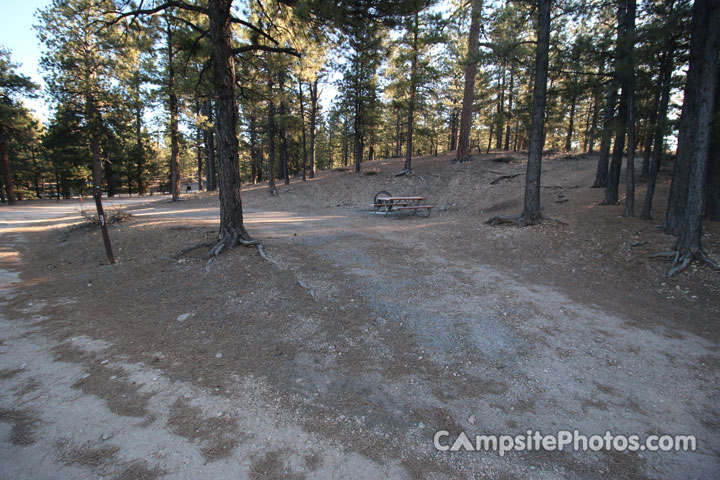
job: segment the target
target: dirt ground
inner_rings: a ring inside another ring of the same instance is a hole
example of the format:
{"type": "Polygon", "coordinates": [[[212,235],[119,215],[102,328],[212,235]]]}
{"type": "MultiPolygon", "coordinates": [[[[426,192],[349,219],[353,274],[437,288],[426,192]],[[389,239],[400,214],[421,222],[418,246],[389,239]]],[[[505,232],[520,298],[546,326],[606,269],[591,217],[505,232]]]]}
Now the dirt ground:
{"type": "MultiPolygon", "coordinates": [[[[9,225],[1,230],[0,393],[0,478],[253,478],[421,478],[718,478],[720,472],[720,273],[696,265],[675,279],[664,276],[671,264],[651,258],[652,253],[671,250],[675,241],[659,230],[670,180],[668,171],[661,172],[653,221],[622,218],[623,206],[599,206],[603,191],[591,189],[596,157],[558,155],[544,160],[542,198],[544,223],[524,229],[485,225],[489,216],[522,210],[524,156],[495,153],[458,166],[448,156],[415,158],[413,176],[396,178],[402,159],[365,163],[361,175],[342,170],[323,172],[307,183],[295,178],[271,197],[265,185],[246,186],[243,197],[248,231],[262,242],[268,261],[253,248],[238,247],[221,255],[204,274],[205,249],[174,258],[179,249],[214,238],[219,218],[216,194],[193,194],[178,202],[129,207],[130,217],[110,227],[118,264],[106,265],[99,229],[75,219],[9,225]],[[439,452],[433,446],[434,431],[516,435],[531,429],[546,433],[577,429],[584,434],[688,434],[697,436],[697,452],[618,453],[604,452],[439,452]],[[374,194],[382,189],[397,195],[423,195],[436,207],[430,218],[377,216],[370,211],[374,194]]],[[[720,259],[720,224],[706,221],[703,242],[711,257],[720,259]]],[[[637,197],[645,197],[641,180],[637,197]]]]}

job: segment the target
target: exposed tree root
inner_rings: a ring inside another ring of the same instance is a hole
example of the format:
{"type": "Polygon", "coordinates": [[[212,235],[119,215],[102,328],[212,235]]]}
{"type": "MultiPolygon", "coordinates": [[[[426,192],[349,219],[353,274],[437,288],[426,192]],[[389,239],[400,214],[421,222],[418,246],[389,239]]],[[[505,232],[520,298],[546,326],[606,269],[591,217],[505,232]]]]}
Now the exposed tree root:
{"type": "Polygon", "coordinates": [[[651,255],[651,258],[664,258],[668,260],[673,259],[676,261],[679,256],[679,252],[677,251],[669,251],[667,252],[662,252],[651,255]]]}
{"type": "Polygon", "coordinates": [[[651,258],[661,258],[674,261],[670,269],[667,273],[667,276],[671,277],[683,272],[694,260],[696,260],[703,264],[708,266],[714,270],[720,270],[720,264],[709,258],[703,250],[699,250],[695,252],[688,251],[683,253],[679,251],[662,252],[652,255],[651,258]]]}
{"type": "Polygon", "coordinates": [[[214,256],[210,258],[209,258],[204,267],[203,270],[204,273],[208,273],[213,262],[213,261],[218,257],[214,256]]]}
{"type": "Polygon", "coordinates": [[[397,177],[402,176],[409,176],[412,174],[412,170],[410,169],[403,169],[402,171],[394,175],[397,177]]]}
{"type": "Polygon", "coordinates": [[[176,253],[172,258],[176,259],[180,257],[186,253],[193,250],[201,248],[208,248],[214,245],[214,243],[212,242],[202,242],[182,249],[176,253]]]}
{"type": "Polygon", "coordinates": [[[680,258],[676,258],[667,274],[668,277],[671,277],[680,273],[686,269],[689,265],[693,259],[693,255],[689,252],[685,254],[680,258]]]}
{"type": "Polygon", "coordinates": [[[231,249],[234,245],[253,246],[257,246],[259,252],[262,257],[272,263],[276,263],[265,255],[259,240],[247,239],[243,239],[236,235],[228,235],[216,242],[203,242],[182,249],[172,257],[176,259],[190,251],[202,248],[210,248],[206,255],[207,261],[203,270],[205,273],[209,272],[211,266],[215,259],[226,249],[231,249]]]}
{"type": "Polygon", "coordinates": [[[260,241],[258,240],[246,240],[238,239],[238,244],[245,246],[251,246],[260,245],[260,241]]]}
{"type": "Polygon", "coordinates": [[[224,239],[218,242],[211,248],[206,257],[206,258],[215,257],[219,255],[226,247],[230,248],[227,241],[224,239]]]}
{"type": "Polygon", "coordinates": [[[273,259],[272,259],[266,255],[262,246],[259,242],[257,245],[258,252],[262,258],[271,263],[276,265],[279,263],[273,259]]]}

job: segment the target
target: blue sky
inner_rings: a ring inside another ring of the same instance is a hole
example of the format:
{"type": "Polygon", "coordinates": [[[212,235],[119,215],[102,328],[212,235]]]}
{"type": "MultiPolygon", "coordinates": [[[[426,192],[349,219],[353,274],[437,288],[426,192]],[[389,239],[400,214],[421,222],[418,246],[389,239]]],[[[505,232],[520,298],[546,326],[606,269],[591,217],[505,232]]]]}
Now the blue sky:
{"type": "MultiPolygon", "coordinates": [[[[29,77],[38,84],[43,85],[42,77],[38,69],[38,65],[41,54],[41,48],[34,29],[32,27],[35,22],[34,14],[37,9],[42,8],[49,4],[51,0],[0,0],[0,9],[3,13],[0,22],[0,44],[11,51],[11,57],[14,63],[20,64],[19,72],[29,77]]],[[[41,98],[26,101],[26,106],[35,112],[36,116],[43,121],[47,120],[49,110],[41,98]]]]}

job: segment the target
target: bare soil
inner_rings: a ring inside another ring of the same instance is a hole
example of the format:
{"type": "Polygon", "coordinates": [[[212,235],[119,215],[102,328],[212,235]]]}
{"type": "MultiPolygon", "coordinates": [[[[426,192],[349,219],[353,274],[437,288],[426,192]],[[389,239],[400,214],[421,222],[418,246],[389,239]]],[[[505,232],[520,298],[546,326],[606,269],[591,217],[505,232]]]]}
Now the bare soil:
{"type": "MultiPolygon", "coordinates": [[[[205,249],[173,258],[180,249],[216,237],[218,196],[194,194],[180,202],[134,207],[109,228],[118,263],[107,266],[98,227],[87,223],[42,229],[34,225],[4,230],[0,261],[8,276],[0,328],[0,435],[8,434],[1,460],[11,478],[85,478],[92,473],[117,478],[586,478],[718,478],[720,456],[720,275],[704,266],[693,266],[675,279],[664,276],[671,264],[650,257],[654,253],[672,250],[675,240],[660,231],[670,177],[661,171],[653,221],[622,218],[623,206],[599,206],[603,192],[591,188],[595,156],[551,156],[544,161],[542,199],[546,221],[530,228],[493,227],[484,223],[490,216],[521,211],[525,168],[523,154],[483,154],[468,164],[454,165],[450,156],[415,158],[413,176],[396,178],[403,160],[389,159],[363,164],[372,175],[329,170],[306,182],[296,178],[272,197],[265,184],[245,186],[244,199],[248,232],[262,241],[268,262],[253,248],[239,247],[221,255],[204,274],[205,249]],[[579,429],[583,434],[692,434],[698,437],[698,452],[666,453],[515,452],[502,457],[493,452],[437,452],[431,444],[435,430],[458,434],[519,434],[529,430],[579,429]],[[435,208],[430,218],[381,216],[371,213],[372,196],[382,189],[397,195],[424,195],[435,208]],[[32,454],[55,452],[30,470],[32,454]]],[[[702,242],[711,257],[720,259],[720,225],[707,221],[702,242]]]]}

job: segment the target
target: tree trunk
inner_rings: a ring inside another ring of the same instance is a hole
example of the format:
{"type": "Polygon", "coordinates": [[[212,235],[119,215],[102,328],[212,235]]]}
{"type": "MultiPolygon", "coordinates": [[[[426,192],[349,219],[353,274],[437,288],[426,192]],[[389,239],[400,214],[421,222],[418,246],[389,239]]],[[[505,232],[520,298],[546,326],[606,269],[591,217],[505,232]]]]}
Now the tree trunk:
{"type": "MultiPolygon", "coordinates": [[[[509,120],[512,115],[513,104],[514,86],[514,64],[511,64],[510,74],[510,78],[509,93],[507,115],[508,113],[509,120]]],[[[505,139],[504,150],[509,152],[510,146],[510,138],[511,126],[508,120],[505,135],[505,139]]]]}
{"type": "Polygon", "coordinates": [[[265,145],[263,140],[261,140],[258,147],[257,156],[258,161],[257,168],[257,183],[262,183],[263,179],[265,158],[265,145]]]}
{"type": "Polygon", "coordinates": [[[40,199],[41,197],[40,187],[39,174],[37,165],[36,152],[36,147],[32,147],[32,159],[33,167],[34,185],[36,193],[37,198],[40,199]]]}
{"type": "Polygon", "coordinates": [[[634,211],[635,187],[634,179],[636,142],[635,107],[635,83],[636,83],[634,54],[635,34],[636,0],[628,0],[627,6],[626,18],[628,42],[631,44],[628,46],[627,77],[628,92],[627,97],[627,121],[626,126],[628,137],[628,146],[626,176],[626,196],[625,207],[623,217],[634,217],[634,211]]]}
{"type": "Polygon", "coordinates": [[[500,90],[498,95],[497,114],[497,120],[498,124],[496,130],[496,149],[498,150],[502,149],[503,145],[504,116],[504,109],[505,83],[506,71],[504,63],[502,66],[502,73],[500,90]]]}
{"type": "Polygon", "coordinates": [[[458,112],[453,108],[450,115],[450,141],[449,150],[454,152],[457,148],[458,126],[458,112]]]}
{"type": "Polygon", "coordinates": [[[302,180],[306,182],[307,176],[306,177],[308,153],[307,155],[307,142],[306,138],[305,117],[303,94],[302,82],[301,80],[298,81],[299,103],[301,117],[302,139],[302,150],[303,154],[302,161],[302,180]]]}
{"type": "Polygon", "coordinates": [[[533,224],[538,222],[541,216],[540,201],[541,167],[544,139],[544,125],[546,101],[549,54],[550,28],[550,14],[552,0],[539,0],[539,14],[537,30],[537,45],[534,88],[531,115],[530,142],[526,175],[524,206],[522,217],[526,224],[533,224]]]}
{"type": "Polygon", "coordinates": [[[145,158],[142,140],[142,107],[138,104],[135,109],[136,133],[136,149],[137,169],[136,169],[138,193],[140,195],[145,195],[147,192],[147,188],[144,180],[145,172],[145,158]]]}
{"type": "Polygon", "coordinates": [[[571,151],[572,144],[572,140],[574,128],[575,115],[577,99],[574,95],[571,100],[571,104],[570,113],[569,123],[566,138],[565,147],[564,149],[566,153],[571,151]]]}
{"type": "Polygon", "coordinates": [[[645,176],[649,175],[650,165],[650,159],[654,138],[656,134],[658,111],[660,104],[663,78],[662,75],[663,64],[665,61],[664,56],[660,59],[660,61],[657,84],[655,88],[655,93],[651,110],[650,115],[646,123],[646,132],[644,136],[644,148],[641,175],[645,177],[645,176]]]}
{"type": "MultiPolygon", "coordinates": [[[[202,133],[201,128],[197,125],[196,132],[196,141],[197,167],[198,191],[202,191],[202,175],[203,171],[202,152],[202,133]]],[[[199,100],[196,100],[195,105],[195,113],[197,117],[201,112],[201,105],[199,100]]]]}
{"type": "MultiPolygon", "coordinates": [[[[280,175],[286,185],[290,183],[288,168],[288,153],[287,134],[283,121],[280,125],[278,131],[279,140],[280,166],[280,175]]],[[[285,96],[284,85],[284,72],[281,71],[278,75],[278,84],[280,92],[280,100],[279,113],[282,117],[286,114],[286,109],[284,100],[285,96]]]]}
{"type": "Polygon", "coordinates": [[[688,72],[686,78],[685,93],[678,131],[678,143],[673,175],[665,221],[663,228],[666,233],[674,235],[680,235],[683,229],[688,201],[688,194],[691,169],[691,159],[695,157],[698,111],[698,104],[695,100],[700,91],[700,85],[704,62],[703,56],[708,54],[708,47],[703,40],[711,37],[717,27],[710,22],[709,13],[714,7],[713,0],[700,0],[695,2],[693,9],[692,34],[688,72]]]}
{"type": "Polygon", "coordinates": [[[708,219],[714,221],[720,221],[720,74],[718,74],[715,94],[714,111],[712,128],[708,170],[706,186],[706,201],[705,212],[708,219]]]}
{"type": "Polygon", "coordinates": [[[310,141],[309,147],[310,167],[310,178],[314,178],[316,171],[316,129],[318,109],[318,79],[316,78],[310,85],[310,123],[309,127],[310,141]]]}
{"type": "Polygon", "coordinates": [[[663,152],[664,135],[667,122],[667,114],[671,89],[671,77],[673,66],[673,57],[674,47],[673,42],[671,39],[667,48],[663,53],[663,57],[661,62],[660,81],[661,98],[657,114],[658,118],[654,136],[654,146],[649,164],[648,183],[642,212],[640,218],[648,221],[651,217],[651,211],[657,176],[663,152]]]}
{"type": "MultiPolygon", "coordinates": [[[[493,134],[495,124],[495,120],[494,115],[490,123],[490,127],[489,131],[488,142],[486,152],[486,154],[488,154],[492,146],[493,134]]],[[[480,146],[478,143],[478,148],[479,150],[480,146]]]]}
{"type": "Polygon", "coordinates": [[[418,45],[418,23],[419,15],[417,11],[414,15],[413,26],[412,52],[410,76],[408,111],[407,124],[407,148],[405,160],[404,171],[407,175],[412,172],[411,163],[413,147],[413,140],[414,120],[416,96],[417,84],[417,75],[418,45]]]}
{"type": "Polygon", "coordinates": [[[356,104],[354,122],[354,141],[353,150],[355,166],[355,172],[358,173],[361,171],[361,165],[363,153],[362,139],[362,135],[360,121],[360,116],[361,116],[359,104],[359,100],[356,98],[356,104]]]}
{"type": "Polygon", "coordinates": [[[472,122],[472,113],[474,101],[474,89],[477,70],[479,42],[480,22],[482,10],[482,0],[472,0],[471,15],[471,23],[468,41],[468,47],[467,58],[465,68],[465,78],[458,145],[455,162],[460,163],[465,162],[470,160],[470,137],[472,122]]]}
{"type": "Polygon", "coordinates": [[[15,199],[14,190],[10,174],[8,151],[8,137],[4,129],[0,124],[0,167],[4,185],[7,196],[6,200],[8,204],[14,204],[16,200],[15,199]]]}
{"type": "Polygon", "coordinates": [[[102,161],[104,171],[107,190],[107,196],[111,198],[115,196],[115,177],[113,167],[107,152],[105,157],[102,161]]]}
{"type": "Polygon", "coordinates": [[[603,115],[603,128],[595,181],[591,188],[601,188],[606,186],[607,182],[609,159],[609,154],[613,130],[615,123],[615,110],[617,102],[617,81],[613,78],[608,85],[608,90],[606,96],[606,103],[603,115]]]}
{"type": "MultiPolygon", "coordinates": [[[[599,114],[600,104],[600,100],[599,98],[600,94],[598,87],[593,94],[594,99],[593,104],[591,124],[589,131],[589,135],[587,153],[592,154],[593,152],[599,114]]],[[[604,73],[604,63],[601,64],[599,71],[600,75],[604,73]]]]}
{"type": "MultiPolygon", "coordinates": [[[[716,0],[697,0],[693,7],[693,33],[691,41],[691,53],[684,102],[694,102],[693,114],[688,127],[696,132],[693,138],[693,144],[689,150],[688,163],[690,167],[686,205],[678,242],[679,263],[678,270],[670,270],[669,275],[682,270],[691,260],[696,259],[716,265],[709,261],[702,250],[701,242],[702,226],[702,216],[705,197],[705,186],[710,148],[710,137],[717,77],[718,55],[720,48],[720,3],[716,0]],[[690,84],[692,70],[697,70],[695,81],[690,84]],[[699,88],[688,92],[690,86],[699,88]]],[[[679,137],[678,142],[688,138],[679,137]]],[[[683,107],[683,116],[687,111],[683,107]]]]}
{"type": "Polygon", "coordinates": [[[249,124],[248,128],[249,132],[250,152],[251,178],[251,182],[256,185],[257,182],[257,171],[258,167],[257,156],[257,123],[256,117],[254,113],[249,115],[249,124]]]}
{"type": "Polygon", "coordinates": [[[219,175],[220,225],[218,247],[212,252],[219,252],[218,248],[231,247],[241,241],[247,242],[251,240],[244,227],[241,197],[241,182],[239,170],[238,141],[236,137],[238,112],[236,101],[237,97],[235,85],[236,77],[232,51],[233,37],[230,19],[230,10],[233,0],[214,0],[208,4],[210,33],[212,49],[211,58],[213,73],[214,96],[216,100],[217,159],[219,175]]]}
{"type": "Polygon", "coordinates": [[[587,152],[588,148],[590,133],[591,122],[592,112],[594,108],[595,102],[593,97],[593,103],[590,105],[588,107],[585,119],[585,128],[583,136],[583,141],[582,152],[587,152]]]}
{"type": "MultiPolygon", "coordinates": [[[[215,153],[215,138],[214,131],[217,126],[208,128],[204,131],[205,159],[206,173],[206,183],[207,191],[213,191],[217,189],[217,179],[215,153]]],[[[209,123],[214,124],[213,117],[213,108],[212,101],[208,99],[203,102],[203,115],[209,123]]]]}
{"type": "Polygon", "coordinates": [[[99,131],[101,123],[100,115],[95,105],[94,100],[90,94],[85,94],[85,100],[86,120],[88,125],[92,175],[93,189],[93,196],[96,207],[107,258],[110,265],[115,263],[103,208],[102,203],[102,187],[100,138],[99,131]]]}
{"type": "Polygon", "coordinates": [[[591,125],[589,131],[589,135],[587,151],[588,154],[593,154],[594,152],[595,136],[596,132],[599,113],[599,108],[597,100],[593,106],[593,110],[592,114],[591,125]]]}
{"type": "Polygon", "coordinates": [[[275,107],[273,99],[273,83],[271,78],[268,82],[268,87],[269,97],[267,111],[267,125],[268,147],[268,183],[270,194],[276,194],[277,192],[275,184],[275,107]]]}
{"type": "Polygon", "coordinates": [[[348,137],[349,131],[347,119],[343,119],[343,165],[347,167],[349,158],[349,146],[348,137]]]}
{"type": "MultiPolygon", "coordinates": [[[[634,4],[634,0],[624,0],[618,6],[618,34],[616,50],[616,63],[615,74],[621,86],[621,96],[617,119],[615,123],[615,139],[608,177],[605,187],[605,197],[602,205],[616,205],[619,201],[619,183],[626,138],[626,132],[629,121],[629,102],[631,93],[630,88],[631,62],[630,64],[631,46],[629,36],[629,19],[628,8],[630,3],[634,4]]],[[[628,151],[632,150],[633,146],[629,145],[628,151]]]]}
{"type": "Polygon", "coordinates": [[[178,134],[178,99],[175,90],[173,35],[172,27],[168,19],[167,30],[167,50],[168,72],[168,81],[167,85],[169,96],[169,103],[168,103],[170,118],[170,131],[171,149],[170,168],[171,176],[170,191],[173,203],[178,201],[180,193],[180,178],[178,134]]]}
{"type": "Polygon", "coordinates": [[[718,93],[720,90],[720,85],[716,86],[715,115],[713,124],[712,137],[706,187],[706,216],[709,220],[716,221],[720,221],[720,107],[720,99],[718,93]]]}
{"type": "Polygon", "coordinates": [[[393,151],[393,158],[399,158],[401,150],[401,135],[400,131],[401,121],[400,109],[397,105],[395,108],[395,135],[393,151]]]}

